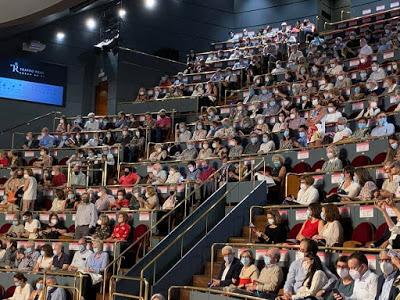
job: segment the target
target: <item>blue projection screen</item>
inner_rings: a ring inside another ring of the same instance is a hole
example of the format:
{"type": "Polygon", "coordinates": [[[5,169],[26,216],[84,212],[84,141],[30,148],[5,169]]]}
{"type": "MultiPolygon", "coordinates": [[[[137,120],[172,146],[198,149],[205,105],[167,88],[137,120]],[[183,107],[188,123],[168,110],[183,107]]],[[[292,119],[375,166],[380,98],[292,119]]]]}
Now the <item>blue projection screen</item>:
{"type": "Polygon", "coordinates": [[[41,83],[32,82],[23,80],[0,77],[0,98],[5,98],[9,99],[26,101],[53,105],[62,106],[64,101],[64,86],[59,86],[41,83]]]}
{"type": "Polygon", "coordinates": [[[21,101],[25,101],[49,105],[64,106],[67,67],[58,65],[33,61],[15,57],[13,58],[0,59],[0,98],[21,101]]]}

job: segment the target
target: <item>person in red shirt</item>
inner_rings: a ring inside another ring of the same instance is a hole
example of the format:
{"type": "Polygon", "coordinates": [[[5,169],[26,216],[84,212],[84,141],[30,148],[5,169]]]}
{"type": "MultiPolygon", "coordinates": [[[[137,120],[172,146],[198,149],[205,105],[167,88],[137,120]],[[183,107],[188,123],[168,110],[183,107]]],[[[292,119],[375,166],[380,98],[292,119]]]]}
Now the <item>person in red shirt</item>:
{"type": "Polygon", "coordinates": [[[140,180],[140,176],[136,173],[136,169],[132,168],[132,170],[129,169],[131,168],[125,167],[124,170],[124,175],[122,175],[119,179],[119,184],[123,186],[131,186],[137,184],[140,180]]]}
{"type": "Polygon", "coordinates": [[[51,182],[53,187],[59,187],[63,186],[67,183],[67,179],[65,175],[63,174],[58,166],[53,166],[52,171],[52,177],[51,182]]]}
{"type": "Polygon", "coordinates": [[[129,208],[130,202],[127,198],[125,189],[119,189],[117,192],[117,197],[116,201],[112,204],[111,208],[114,209],[129,208]]]}
{"type": "Polygon", "coordinates": [[[161,109],[158,114],[159,116],[155,124],[155,129],[154,127],[155,133],[155,142],[157,143],[161,143],[165,141],[166,137],[167,137],[172,125],[172,121],[170,117],[166,116],[166,112],[165,109],[161,109]]]}
{"type": "Polygon", "coordinates": [[[200,181],[205,182],[215,171],[216,170],[212,167],[208,165],[206,161],[199,161],[198,164],[198,169],[200,169],[200,174],[199,172],[198,178],[200,181]]]}
{"type": "Polygon", "coordinates": [[[128,219],[128,214],[124,212],[120,212],[118,216],[118,220],[117,218],[118,223],[114,228],[113,232],[110,238],[108,239],[111,240],[126,241],[128,238],[131,230],[131,226],[127,223],[128,219]]]}
{"type": "Polygon", "coordinates": [[[9,165],[9,161],[7,157],[4,152],[1,151],[0,154],[0,167],[7,167],[9,165]]]}

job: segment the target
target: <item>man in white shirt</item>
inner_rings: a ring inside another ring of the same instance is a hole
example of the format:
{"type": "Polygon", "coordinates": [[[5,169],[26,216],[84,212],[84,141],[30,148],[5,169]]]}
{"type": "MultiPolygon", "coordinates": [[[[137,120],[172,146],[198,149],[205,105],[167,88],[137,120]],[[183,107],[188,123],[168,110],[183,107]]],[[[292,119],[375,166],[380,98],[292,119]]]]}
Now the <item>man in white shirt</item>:
{"type": "Polygon", "coordinates": [[[360,39],[360,48],[359,55],[358,55],[361,59],[361,57],[365,57],[369,56],[373,54],[373,50],[372,49],[368,44],[365,38],[361,38],[363,39],[360,39]]]}
{"type": "Polygon", "coordinates": [[[395,128],[393,124],[388,122],[387,119],[385,112],[381,112],[377,115],[376,120],[377,125],[371,132],[371,136],[376,137],[389,136],[395,133],[395,128]]]}
{"type": "Polygon", "coordinates": [[[377,292],[378,276],[374,273],[369,270],[368,265],[368,259],[363,253],[359,252],[355,252],[349,257],[348,264],[350,270],[349,273],[352,278],[354,282],[353,294],[349,297],[345,297],[338,293],[333,293],[335,300],[374,300],[376,296],[377,292]]]}
{"type": "Polygon", "coordinates": [[[299,50],[298,51],[298,46],[295,44],[291,46],[291,53],[289,57],[289,61],[293,62],[297,62],[300,57],[303,57],[303,53],[299,50]]]}
{"type": "Polygon", "coordinates": [[[336,143],[351,136],[352,135],[352,131],[351,129],[347,127],[347,120],[345,117],[341,117],[338,119],[337,126],[337,130],[335,134],[333,139],[333,143],[336,143]]]}
{"type": "Polygon", "coordinates": [[[243,266],[239,259],[234,256],[233,249],[231,246],[225,246],[222,250],[222,255],[224,259],[225,264],[221,268],[218,279],[213,279],[209,287],[221,287],[228,286],[232,284],[238,284],[239,275],[243,266]]]}
{"type": "Polygon", "coordinates": [[[85,268],[87,259],[93,252],[93,251],[87,248],[87,246],[86,242],[84,238],[81,238],[78,242],[79,246],[79,250],[74,253],[74,256],[70,266],[69,265],[68,271],[74,272],[79,271],[83,271],[85,268]]]}
{"type": "Polygon", "coordinates": [[[378,277],[377,294],[375,300],[391,300],[396,298],[399,293],[399,290],[394,284],[399,275],[399,271],[396,266],[392,262],[391,258],[388,254],[388,250],[382,250],[379,255],[379,259],[380,263],[379,264],[382,274],[378,277]]]}
{"type": "Polygon", "coordinates": [[[25,227],[24,225],[25,232],[23,233],[23,237],[26,237],[30,239],[36,239],[40,228],[41,228],[39,220],[35,219],[30,211],[28,211],[23,214],[23,220],[25,223],[25,227]]]}
{"type": "Polygon", "coordinates": [[[95,119],[95,114],[92,112],[88,114],[88,116],[89,120],[85,122],[84,129],[86,131],[95,131],[99,130],[100,125],[99,121],[95,119]]]}
{"type": "Polygon", "coordinates": [[[318,190],[314,187],[314,177],[310,176],[305,175],[307,176],[302,176],[300,179],[300,189],[297,196],[297,199],[294,201],[301,205],[309,205],[309,204],[317,202],[319,199],[319,194],[318,190]]]}

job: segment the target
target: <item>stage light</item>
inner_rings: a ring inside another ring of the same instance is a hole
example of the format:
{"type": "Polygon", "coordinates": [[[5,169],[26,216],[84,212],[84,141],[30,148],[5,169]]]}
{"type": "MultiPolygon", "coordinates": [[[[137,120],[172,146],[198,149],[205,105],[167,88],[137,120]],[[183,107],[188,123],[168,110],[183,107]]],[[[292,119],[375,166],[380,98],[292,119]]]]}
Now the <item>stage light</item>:
{"type": "Polygon", "coordinates": [[[121,19],[124,19],[127,13],[125,9],[121,8],[118,10],[118,14],[121,19]]]}
{"type": "Polygon", "coordinates": [[[86,21],[86,25],[89,30],[91,30],[95,29],[97,24],[94,18],[88,18],[86,21]]]}
{"type": "Polygon", "coordinates": [[[144,0],[144,4],[147,9],[152,9],[156,6],[157,2],[156,0],[144,0]]]}
{"type": "Polygon", "coordinates": [[[65,38],[65,33],[60,31],[61,32],[57,32],[56,35],[57,42],[58,41],[63,41],[65,38]]]}

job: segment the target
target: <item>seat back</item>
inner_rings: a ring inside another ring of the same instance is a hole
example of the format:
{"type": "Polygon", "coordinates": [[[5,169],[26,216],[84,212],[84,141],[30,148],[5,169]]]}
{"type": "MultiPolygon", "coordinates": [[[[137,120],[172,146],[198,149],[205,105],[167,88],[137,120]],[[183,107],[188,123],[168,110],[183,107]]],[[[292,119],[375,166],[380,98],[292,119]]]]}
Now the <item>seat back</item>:
{"type": "Polygon", "coordinates": [[[304,162],[300,162],[293,167],[292,172],[299,174],[300,173],[309,172],[311,171],[311,167],[308,163],[304,162]]]}
{"type": "Polygon", "coordinates": [[[370,158],[364,155],[361,155],[356,157],[352,160],[351,165],[354,167],[360,167],[369,165],[371,162],[370,158]]]}
{"type": "Polygon", "coordinates": [[[375,228],[372,223],[366,222],[361,222],[354,230],[352,236],[352,240],[364,244],[373,240],[374,238],[375,232],[375,228]]]}
{"type": "Polygon", "coordinates": [[[11,287],[7,288],[7,290],[6,290],[4,298],[7,298],[5,299],[12,297],[15,291],[16,287],[14,286],[9,286],[11,287]]]}
{"type": "Polygon", "coordinates": [[[388,230],[388,226],[387,223],[382,223],[377,229],[375,233],[374,239],[375,241],[381,239],[386,231],[388,230]]]}
{"type": "Polygon", "coordinates": [[[0,228],[0,234],[4,234],[8,231],[11,226],[11,225],[10,223],[7,223],[3,224],[0,228]]]}
{"type": "Polygon", "coordinates": [[[296,239],[297,234],[300,232],[302,225],[302,223],[297,223],[299,224],[294,225],[290,230],[288,234],[288,239],[296,239]]]}
{"type": "Polygon", "coordinates": [[[317,161],[312,167],[311,171],[314,172],[319,169],[321,169],[323,165],[326,162],[323,160],[319,160],[321,161],[317,161]]]}
{"type": "Polygon", "coordinates": [[[372,159],[372,163],[373,165],[377,164],[380,164],[384,162],[386,158],[386,152],[382,152],[375,156],[373,160],[372,159]]]}

